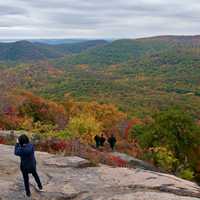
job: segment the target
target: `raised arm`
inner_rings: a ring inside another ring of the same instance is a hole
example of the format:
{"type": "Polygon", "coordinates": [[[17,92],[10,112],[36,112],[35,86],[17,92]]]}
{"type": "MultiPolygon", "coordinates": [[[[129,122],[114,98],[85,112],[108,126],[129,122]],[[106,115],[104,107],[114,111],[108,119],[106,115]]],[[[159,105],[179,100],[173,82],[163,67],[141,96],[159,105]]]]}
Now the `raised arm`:
{"type": "Polygon", "coordinates": [[[15,152],[14,152],[16,156],[27,156],[31,154],[34,150],[33,146],[31,145],[27,145],[23,147],[21,147],[19,143],[16,143],[15,148],[15,152]]]}

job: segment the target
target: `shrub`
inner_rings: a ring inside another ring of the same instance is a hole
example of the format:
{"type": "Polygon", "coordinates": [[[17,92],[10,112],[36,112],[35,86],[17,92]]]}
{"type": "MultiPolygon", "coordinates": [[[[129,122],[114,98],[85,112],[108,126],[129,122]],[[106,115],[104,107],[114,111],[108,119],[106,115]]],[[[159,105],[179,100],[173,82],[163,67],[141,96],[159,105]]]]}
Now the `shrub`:
{"type": "Polygon", "coordinates": [[[6,144],[6,141],[2,138],[0,138],[0,144],[6,144]]]}
{"type": "Polygon", "coordinates": [[[54,131],[49,134],[50,136],[63,140],[68,140],[73,138],[73,136],[71,132],[67,129],[63,129],[65,130],[58,131],[54,131]]]}
{"type": "Polygon", "coordinates": [[[49,153],[65,152],[65,151],[70,152],[71,150],[71,145],[69,141],[61,140],[53,138],[45,140],[42,141],[39,141],[36,145],[37,149],[42,151],[51,152],[49,153]]]}
{"type": "Polygon", "coordinates": [[[127,167],[128,166],[128,162],[116,156],[110,156],[109,160],[110,159],[109,161],[110,165],[118,167],[127,167]]]}
{"type": "Polygon", "coordinates": [[[162,147],[157,147],[159,148],[154,148],[153,150],[153,154],[152,154],[154,162],[157,166],[165,170],[171,172],[169,171],[173,171],[175,170],[177,165],[178,165],[178,159],[176,159],[172,152],[167,149],[168,148],[162,147]]]}
{"type": "Polygon", "coordinates": [[[190,180],[190,181],[194,180],[194,171],[192,169],[188,168],[187,169],[183,169],[179,174],[180,177],[184,179],[190,180]]]}

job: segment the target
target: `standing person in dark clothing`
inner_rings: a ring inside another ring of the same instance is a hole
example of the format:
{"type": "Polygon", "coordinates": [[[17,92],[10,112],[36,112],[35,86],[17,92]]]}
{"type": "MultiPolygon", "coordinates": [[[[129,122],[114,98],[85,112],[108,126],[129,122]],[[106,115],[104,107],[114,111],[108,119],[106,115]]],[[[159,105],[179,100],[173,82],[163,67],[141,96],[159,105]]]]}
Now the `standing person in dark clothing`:
{"type": "Polygon", "coordinates": [[[100,145],[100,140],[101,140],[99,136],[100,135],[96,135],[94,138],[94,139],[96,143],[96,148],[98,149],[100,145]]]}
{"type": "Polygon", "coordinates": [[[36,170],[36,161],[34,153],[34,148],[33,144],[29,143],[29,138],[25,135],[21,135],[18,139],[16,144],[15,147],[15,155],[20,157],[21,159],[21,161],[20,168],[23,176],[25,189],[26,190],[26,194],[29,198],[31,195],[29,183],[29,174],[32,174],[33,176],[34,177],[39,189],[42,190],[42,185],[39,177],[36,170]]]}
{"type": "Polygon", "coordinates": [[[100,141],[100,146],[104,146],[104,144],[106,140],[103,134],[101,134],[100,141]]]}
{"type": "Polygon", "coordinates": [[[109,143],[112,150],[114,150],[115,145],[117,141],[113,134],[108,138],[108,143],[109,143]]]}

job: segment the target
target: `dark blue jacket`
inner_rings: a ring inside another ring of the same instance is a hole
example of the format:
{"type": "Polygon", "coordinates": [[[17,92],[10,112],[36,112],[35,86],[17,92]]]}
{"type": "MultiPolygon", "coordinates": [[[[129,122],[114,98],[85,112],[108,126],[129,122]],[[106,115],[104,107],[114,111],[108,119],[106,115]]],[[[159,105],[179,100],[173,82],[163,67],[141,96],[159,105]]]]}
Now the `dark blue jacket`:
{"type": "Polygon", "coordinates": [[[20,157],[21,159],[21,164],[20,166],[21,170],[26,170],[24,171],[30,172],[35,169],[36,169],[36,161],[34,153],[34,148],[33,144],[29,143],[22,146],[21,147],[19,143],[18,142],[15,146],[15,155],[20,157]]]}

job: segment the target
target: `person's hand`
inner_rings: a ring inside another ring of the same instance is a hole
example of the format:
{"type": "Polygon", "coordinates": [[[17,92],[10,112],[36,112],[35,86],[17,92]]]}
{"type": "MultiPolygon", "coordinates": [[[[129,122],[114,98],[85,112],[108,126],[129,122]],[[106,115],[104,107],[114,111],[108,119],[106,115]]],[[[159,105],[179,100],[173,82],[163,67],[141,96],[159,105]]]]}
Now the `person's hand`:
{"type": "Polygon", "coordinates": [[[16,143],[19,143],[18,137],[16,140],[16,143]]]}

